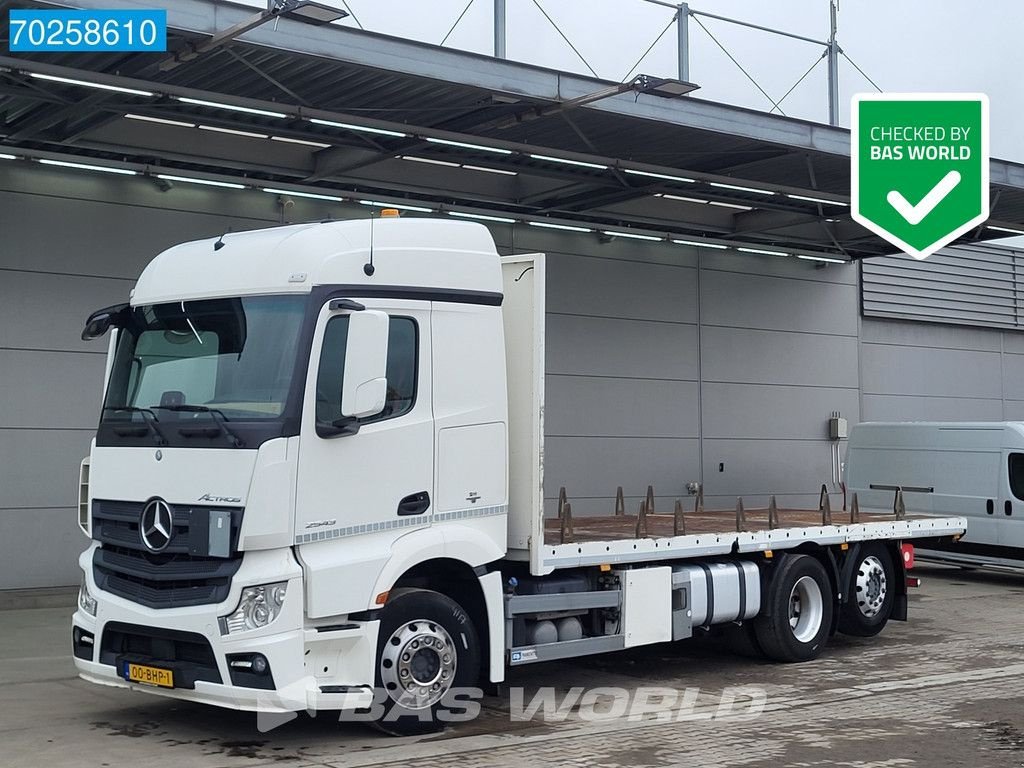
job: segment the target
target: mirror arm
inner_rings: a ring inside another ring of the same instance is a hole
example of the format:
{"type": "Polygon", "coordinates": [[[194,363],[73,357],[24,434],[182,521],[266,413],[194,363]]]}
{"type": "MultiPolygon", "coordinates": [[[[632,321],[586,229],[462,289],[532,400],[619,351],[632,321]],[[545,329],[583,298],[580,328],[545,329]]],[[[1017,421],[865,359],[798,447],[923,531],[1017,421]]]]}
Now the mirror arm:
{"type": "Polygon", "coordinates": [[[330,311],[346,310],[353,311],[361,311],[365,310],[365,305],[350,299],[337,299],[330,302],[329,307],[330,311]]]}
{"type": "Polygon", "coordinates": [[[317,435],[323,438],[333,438],[357,434],[360,427],[359,419],[352,417],[343,417],[328,424],[317,421],[316,428],[317,435]]]}

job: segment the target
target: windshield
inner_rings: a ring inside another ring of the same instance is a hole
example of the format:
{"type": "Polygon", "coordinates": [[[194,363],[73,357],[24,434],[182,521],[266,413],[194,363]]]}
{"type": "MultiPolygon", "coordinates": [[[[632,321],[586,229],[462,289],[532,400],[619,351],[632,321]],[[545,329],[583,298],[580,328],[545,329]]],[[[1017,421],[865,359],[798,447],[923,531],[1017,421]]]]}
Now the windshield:
{"type": "Polygon", "coordinates": [[[119,334],[102,419],[143,424],[156,420],[160,423],[204,420],[221,430],[224,421],[255,421],[280,419],[284,413],[296,365],[297,349],[306,301],[304,296],[288,295],[186,301],[135,307],[119,334]]]}

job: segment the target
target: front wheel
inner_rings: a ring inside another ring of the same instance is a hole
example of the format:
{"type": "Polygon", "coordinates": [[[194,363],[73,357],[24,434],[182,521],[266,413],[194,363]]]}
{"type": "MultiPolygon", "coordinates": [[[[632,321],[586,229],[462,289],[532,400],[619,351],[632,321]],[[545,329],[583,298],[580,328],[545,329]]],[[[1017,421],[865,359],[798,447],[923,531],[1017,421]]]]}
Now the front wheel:
{"type": "Polygon", "coordinates": [[[768,658],[784,662],[808,661],[817,657],[827,642],[833,615],[833,598],[831,584],[827,573],[819,560],[807,555],[787,555],[778,566],[769,586],[764,613],[755,619],[754,630],[758,643],[768,658]]]}
{"type": "Polygon", "coordinates": [[[376,685],[383,700],[383,710],[374,725],[385,732],[394,735],[411,735],[436,732],[445,724],[438,713],[457,689],[476,685],[480,664],[480,652],[477,634],[469,615],[455,602],[443,594],[423,589],[394,590],[382,613],[378,637],[376,685]]]}
{"type": "Polygon", "coordinates": [[[852,573],[850,582],[847,586],[848,598],[840,612],[838,630],[844,634],[862,637],[870,637],[878,634],[885,626],[891,615],[895,598],[895,572],[892,555],[887,547],[876,542],[863,544],[857,557],[857,563],[852,573]]]}

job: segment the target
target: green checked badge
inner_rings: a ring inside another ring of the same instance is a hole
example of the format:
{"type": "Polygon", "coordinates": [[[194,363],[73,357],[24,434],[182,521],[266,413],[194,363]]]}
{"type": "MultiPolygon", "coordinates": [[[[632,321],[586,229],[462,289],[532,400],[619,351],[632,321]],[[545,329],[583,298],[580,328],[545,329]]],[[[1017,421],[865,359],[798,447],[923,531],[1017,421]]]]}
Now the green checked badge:
{"type": "Polygon", "coordinates": [[[854,220],[916,259],[922,260],[989,218],[989,103],[985,94],[928,94],[861,94],[853,97],[851,115],[852,215],[854,220]]]}

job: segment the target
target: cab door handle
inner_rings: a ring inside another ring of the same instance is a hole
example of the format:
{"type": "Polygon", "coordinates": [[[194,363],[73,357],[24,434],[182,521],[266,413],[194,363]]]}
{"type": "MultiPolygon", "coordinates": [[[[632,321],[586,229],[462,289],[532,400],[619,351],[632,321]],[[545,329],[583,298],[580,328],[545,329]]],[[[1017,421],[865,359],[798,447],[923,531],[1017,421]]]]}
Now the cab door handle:
{"type": "Polygon", "coordinates": [[[398,516],[407,516],[423,514],[430,507],[430,498],[428,492],[424,491],[418,493],[412,494],[405,497],[399,502],[397,512],[398,516]]]}

